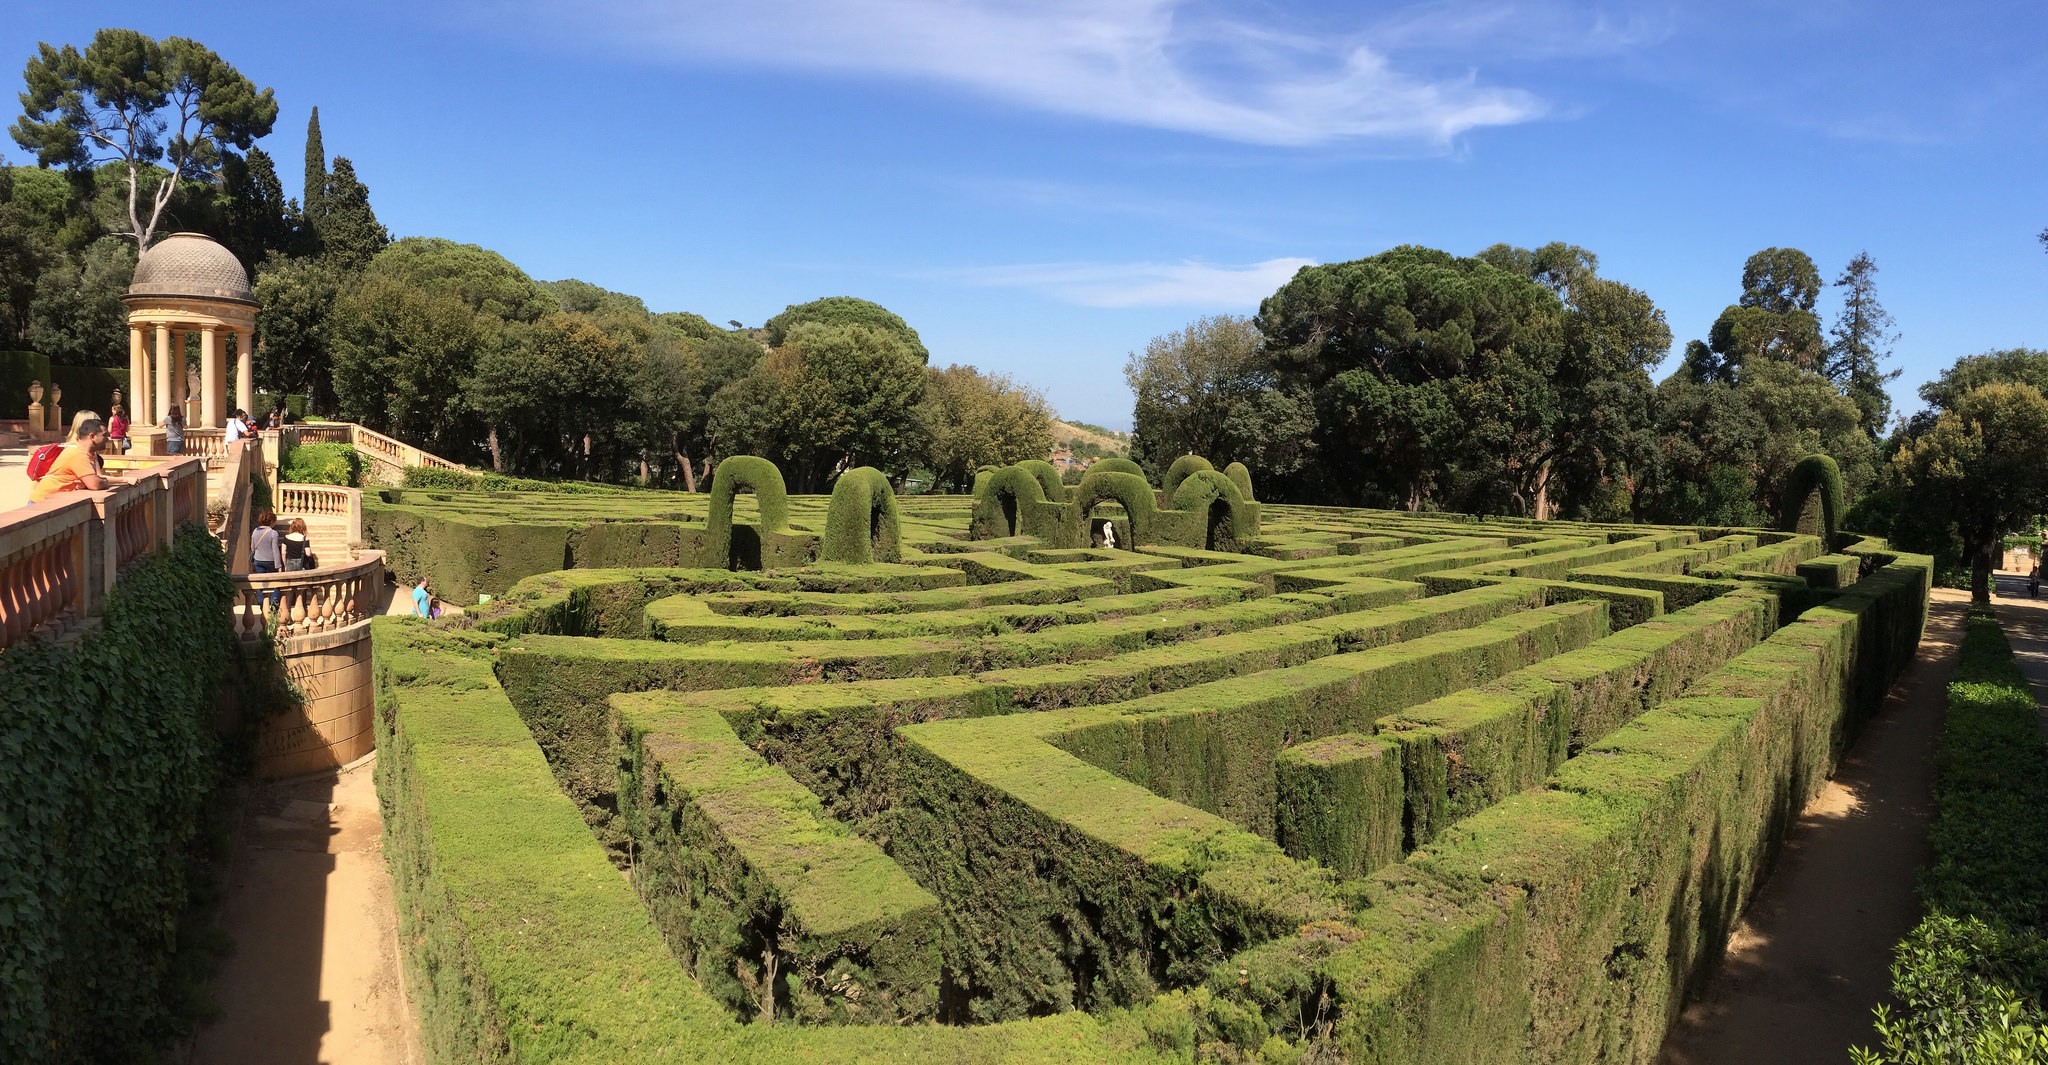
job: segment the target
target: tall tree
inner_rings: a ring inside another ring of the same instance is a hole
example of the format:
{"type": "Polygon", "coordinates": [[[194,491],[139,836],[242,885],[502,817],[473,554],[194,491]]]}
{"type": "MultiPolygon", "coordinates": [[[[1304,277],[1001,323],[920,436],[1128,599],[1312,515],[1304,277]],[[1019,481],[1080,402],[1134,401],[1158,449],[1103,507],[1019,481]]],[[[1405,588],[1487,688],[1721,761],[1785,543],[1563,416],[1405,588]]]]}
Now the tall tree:
{"type": "Polygon", "coordinates": [[[103,162],[119,162],[126,170],[128,228],[116,234],[132,238],[138,250],[148,247],[170,201],[185,179],[212,177],[225,158],[270,132],[278,108],[270,88],[258,93],[251,82],[211,50],[188,38],[172,37],[159,41],[132,30],[100,29],[83,54],[69,44],[58,50],[44,42],[25,70],[24,114],[9,130],[18,144],[37,153],[38,163],[83,171],[103,162]],[[151,183],[147,169],[160,164],[162,177],[151,183]]]}
{"type": "Polygon", "coordinates": [[[77,262],[62,258],[38,277],[30,315],[32,324],[27,337],[32,349],[62,364],[111,367],[125,364],[127,357],[127,312],[121,301],[131,281],[136,260],[135,250],[126,240],[109,236],[95,243],[77,262]]]}
{"type": "Polygon", "coordinates": [[[302,190],[302,213],[309,223],[316,223],[325,214],[323,205],[328,179],[327,162],[320,128],[318,108],[314,106],[309,119],[304,156],[304,174],[302,190]]]}
{"type": "Polygon", "coordinates": [[[257,330],[263,341],[255,354],[254,367],[258,383],[273,392],[307,394],[315,411],[335,410],[330,322],[336,300],[341,292],[341,279],[332,266],[317,258],[281,256],[269,260],[257,271],[254,289],[259,306],[257,330]]]}
{"type": "Polygon", "coordinates": [[[1182,454],[1198,454],[1219,465],[1242,460],[1263,483],[1299,470],[1313,453],[1314,405],[1304,388],[1285,389],[1252,319],[1220,314],[1199,319],[1184,328],[1152,339],[1143,353],[1132,353],[1125,366],[1125,379],[1135,395],[1133,457],[1159,476],[1182,454]]]}
{"type": "Polygon", "coordinates": [[[925,387],[925,363],[895,331],[862,324],[828,325],[807,321],[789,329],[784,344],[764,362],[766,370],[780,381],[786,410],[784,464],[799,492],[821,489],[835,471],[868,464],[893,473],[905,469],[920,443],[916,411],[925,387]]]}
{"type": "Polygon", "coordinates": [[[830,325],[862,325],[894,334],[923,362],[929,362],[929,353],[918,334],[904,319],[876,303],[853,297],[840,296],[823,298],[798,305],[791,305],[765,323],[766,342],[773,348],[785,344],[787,334],[796,326],[803,323],[830,325]]]}
{"type": "Polygon", "coordinates": [[[1392,503],[1416,510],[1443,488],[1459,508],[1532,513],[1546,453],[1554,447],[1558,418],[1573,399],[1554,383],[1566,352],[1565,310],[1554,293],[1530,278],[1481,260],[1405,245],[1366,259],[1304,268],[1262,304],[1257,322],[1282,376],[1312,394],[1317,419],[1316,442],[1321,460],[1311,475],[1318,494],[1333,501],[1392,503]]]}
{"type": "Polygon", "coordinates": [[[365,269],[391,241],[391,235],[377,219],[369,201],[369,189],[357,178],[352,162],[344,157],[336,157],[322,200],[321,216],[316,228],[324,254],[341,270],[354,273],[365,269]]]}
{"type": "Polygon", "coordinates": [[[252,277],[258,267],[273,254],[287,253],[295,246],[297,227],[271,158],[259,148],[252,148],[244,159],[229,159],[222,169],[222,192],[224,199],[221,240],[241,261],[252,277]]]}
{"type": "Polygon", "coordinates": [[[1862,412],[1862,427],[1874,438],[1882,434],[1890,414],[1891,402],[1884,385],[1898,377],[1901,370],[1882,371],[1878,365],[1891,355],[1890,346],[1900,335],[1889,330],[1895,323],[1876,298],[1874,278],[1878,268],[1866,250],[1854,257],[1833,284],[1844,290],[1842,308],[1832,329],[1826,375],[1839,384],[1862,412]]]}
{"type": "Polygon", "coordinates": [[[1686,348],[1685,369],[1696,381],[1734,381],[1747,361],[1769,359],[1816,371],[1824,370],[1827,355],[1819,320],[1812,311],[1821,287],[1820,275],[1808,255],[1796,249],[1771,247],[1752,255],[1746,262],[1742,276],[1742,293],[1736,304],[1727,307],[1712,325],[1707,343],[1691,342],[1686,348]]]}
{"type": "Polygon", "coordinates": [[[2048,450],[2048,400],[2030,384],[1992,383],[1956,396],[1954,407],[1941,413],[1927,433],[1904,444],[1892,463],[1903,494],[1903,511],[1943,515],[1954,522],[1972,570],[1972,600],[1979,606],[1989,606],[1990,576],[2002,537],[2048,509],[2048,464],[2039,460],[2048,450]]]}
{"type": "Polygon", "coordinates": [[[937,482],[963,492],[971,488],[976,469],[985,465],[1006,465],[1047,456],[1053,441],[1050,411],[1042,394],[1001,374],[985,374],[971,366],[954,365],[941,369],[927,367],[925,397],[916,411],[924,439],[919,458],[933,473],[937,482]]]}

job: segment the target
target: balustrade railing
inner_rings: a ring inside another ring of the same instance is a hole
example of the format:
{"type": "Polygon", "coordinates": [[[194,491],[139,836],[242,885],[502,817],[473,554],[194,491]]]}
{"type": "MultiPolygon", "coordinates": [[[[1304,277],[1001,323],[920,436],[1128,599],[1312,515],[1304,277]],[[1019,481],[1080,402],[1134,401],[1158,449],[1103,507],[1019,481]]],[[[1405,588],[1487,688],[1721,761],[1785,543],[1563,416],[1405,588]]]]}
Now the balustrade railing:
{"type": "Polygon", "coordinates": [[[59,493],[43,502],[0,513],[0,648],[10,647],[34,633],[59,631],[100,606],[124,569],[146,554],[167,547],[178,522],[204,513],[205,459],[198,457],[173,457],[153,460],[108,458],[108,475],[129,481],[104,491],[59,493]]]}
{"type": "Polygon", "coordinates": [[[296,441],[300,444],[336,443],[352,444],[353,423],[301,423],[293,427],[296,432],[296,441]]]}
{"type": "Polygon", "coordinates": [[[226,430],[209,428],[186,428],[184,435],[184,454],[206,457],[224,457],[227,453],[226,430]]]}
{"type": "Polygon", "coordinates": [[[234,621],[236,635],[247,642],[263,638],[268,624],[274,620],[277,639],[311,636],[342,629],[375,616],[384,579],[383,552],[368,551],[352,562],[313,570],[235,576],[237,599],[234,621]]]}
{"type": "Polygon", "coordinates": [[[90,607],[88,569],[91,557],[90,542],[97,513],[91,498],[81,498],[19,509],[0,516],[0,647],[10,647],[43,627],[58,629],[82,616],[90,607]]]}

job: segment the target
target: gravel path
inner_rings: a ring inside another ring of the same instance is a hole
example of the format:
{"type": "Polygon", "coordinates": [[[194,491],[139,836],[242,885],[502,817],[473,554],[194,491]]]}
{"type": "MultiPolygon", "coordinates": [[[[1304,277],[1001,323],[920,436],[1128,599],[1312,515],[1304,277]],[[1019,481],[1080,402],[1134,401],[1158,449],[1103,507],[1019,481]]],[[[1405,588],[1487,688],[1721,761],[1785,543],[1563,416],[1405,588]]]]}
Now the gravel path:
{"type": "Polygon", "coordinates": [[[1927,858],[1926,833],[1931,811],[1931,756],[1939,734],[1946,683],[1955,663],[1968,593],[1936,588],[1920,651],[1824,791],[1800,815],[1765,882],[1739,924],[1720,967],[1700,1000],[1687,1009],[1668,1037],[1659,1061],[1665,1065],[1825,1065],[1849,1062],[1849,1046],[1873,1044],[1872,1009],[1889,998],[1889,968],[1893,946],[1920,917],[1914,874],[1927,858]]]}

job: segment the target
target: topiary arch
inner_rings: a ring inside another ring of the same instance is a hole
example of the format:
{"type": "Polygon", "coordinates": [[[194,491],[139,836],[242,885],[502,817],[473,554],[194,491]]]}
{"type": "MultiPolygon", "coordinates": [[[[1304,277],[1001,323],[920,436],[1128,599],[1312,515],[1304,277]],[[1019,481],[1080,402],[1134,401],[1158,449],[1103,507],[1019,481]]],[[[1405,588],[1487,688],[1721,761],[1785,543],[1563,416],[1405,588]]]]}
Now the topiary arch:
{"type": "Polygon", "coordinates": [[[828,511],[822,550],[823,560],[858,565],[900,561],[900,515],[893,489],[885,474],[872,467],[858,467],[842,473],[834,486],[828,511]]]}
{"type": "Polygon", "coordinates": [[[1167,498],[1172,499],[1182,482],[1196,472],[1213,470],[1213,464],[1203,457],[1191,454],[1177,457],[1165,473],[1161,486],[1167,498]]]}
{"type": "Polygon", "coordinates": [[[975,538],[1000,538],[1023,534],[1021,526],[1032,505],[1048,502],[1043,484],[1032,472],[1014,464],[990,473],[977,491],[977,502],[973,521],[975,538]]]}
{"type": "Polygon", "coordinates": [[[1823,453],[1803,458],[1791,471],[1783,500],[1782,523],[1786,529],[1800,534],[1821,536],[1828,550],[1833,550],[1840,527],[1840,520],[1845,508],[1841,474],[1835,460],[1823,453]]]}
{"type": "Polygon", "coordinates": [[[1232,462],[1224,468],[1223,473],[1238,489],[1244,502],[1255,501],[1251,476],[1248,467],[1241,462],[1232,462]]]}
{"type": "Polygon", "coordinates": [[[715,468],[710,494],[705,554],[700,564],[733,568],[759,568],[759,543],[755,543],[751,552],[735,550],[732,517],[735,497],[740,490],[755,494],[759,516],[755,532],[759,536],[787,531],[788,525],[788,503],[784,480],[778,468],[771,461],[755,456],[733,456],[725,459],[715,468]],[[747,556],[751,556],[754,562],[747,566],[747,556]]]}
{"type": "Polygon", "coordinates": [[[1039,482],[1046,501],[1053,502],[1063,502],[1066,497],[1066,489],[1061,480],[1059,472],[1052,464],[1044,460],[1032,459],[1016,463],[1014,467],[1025,470],[1039,482]]]}
{"type": "Polygon", "coordinates": [[[1144,479],[1144,471],[1136,462],[1122,457],[1110,457],[1097,460],[1087,468],[1086,475],[1101,473],[1119,473],[1133,475],[1144,479]]]}
{"type": "Polygon", "coordinates": [[[1212,469],[1195,471],[1180,482],[1170,501],[1174,511],[1196,515],[1202,537],[1201,546],[1207,550],[1240,551],[1245,543],[1258,535],[1257,521],[1253,510],[1230,479],[1212,469]]]}
{"type": "Polygon", "coordinates": [[[1069,503],[1073,528],[1078,529],[1084,538],[1092,537],[1091,510],[1099,503],[1112,500],[1123,506],[1129,519],[1130,546],[1151,542],[1153,518],[1157,511],[1153,490],[1141,475],[1122,472],[1095,472],[1091,471],[1075,488],[1069,503]]]}

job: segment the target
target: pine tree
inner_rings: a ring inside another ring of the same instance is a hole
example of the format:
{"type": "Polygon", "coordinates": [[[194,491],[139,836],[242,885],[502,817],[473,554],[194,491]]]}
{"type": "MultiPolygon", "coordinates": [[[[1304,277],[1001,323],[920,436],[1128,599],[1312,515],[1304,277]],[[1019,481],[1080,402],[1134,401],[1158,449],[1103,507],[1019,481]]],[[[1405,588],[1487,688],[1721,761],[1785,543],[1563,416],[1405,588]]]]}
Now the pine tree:
{"type": "Polygon", "coordinates": [[[1896,323],[1875,298],[1875,262],[1866,252],[1859,252],[1832,285],[1845,289],[1843,306],[1831,331],[1826,374],[1840,385],[1862,412],[1861,425],[1874,438],[1880,437],[1889,418],[1891,401],[1883,386],[1900,375],[1901,370],[1881,371],[1878,364],[1891,356],[1890,346],[1900,335],[1887,330],[1896,323]]]}
{"type": "Polygon", "coordinates": [[[364,270],[376,254],[392,241],[389,233],[378,221],[370,205],[367,187],[357,178],[351,160],[337,155],[323,194],[323,210],[318,226],[325,256],[335,268],[348,272],[364,270]]]}
{"type": "Polygon", "coordinates": [[[305,151],[305,165],[302,210],[303,215],[308,222],[316,224],[323,212],[322,202],[327,184],[326,160],[319,122],[318,109],[314,107],[309,121],[305,151]]]}

